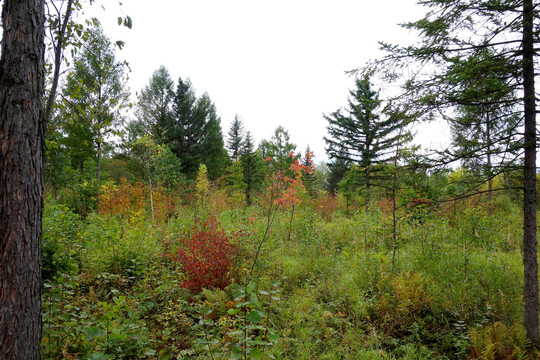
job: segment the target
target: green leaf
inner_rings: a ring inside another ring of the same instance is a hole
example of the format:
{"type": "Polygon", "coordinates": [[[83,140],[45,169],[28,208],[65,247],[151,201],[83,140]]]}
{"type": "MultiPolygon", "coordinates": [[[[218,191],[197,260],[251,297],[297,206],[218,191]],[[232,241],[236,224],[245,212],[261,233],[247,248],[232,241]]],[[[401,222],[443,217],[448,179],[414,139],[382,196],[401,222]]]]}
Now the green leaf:
{"type": "Polygon", "coordinates": [[[254,324],[259,323],[262,319],[258,311],[254,310],[253,310],[248,314],[247,319],[249,322],[254,324]]]}
{"type": "Polygon", "coordinates": [[[103,336],[105,335],[103,331],[100,329],[96,327],[92,327],[85,330],[84,331],[90,338],[94,338],[103,336]]]}
{"type": "Polygon", "coordinates": [[[147,349],[146,351],[145,349],[144,355],[149,356],[154,356],[156,353],[156,351],[152,349],[147,349]]]}
{"type": "Polygon", "coordinates": [[[279,342],[280,336],[277,334],[271,334],[268,336],[268,340],[271,342],[276,343],[278,340],[279,342]]]}
{"type": "Polygon", "coordinates": [[[260,305],[256,293],[251,293],[250,298],[250,304],[257,308],[261,306],[260,305]]]}
{"type": "Polygon", "coordinates": [[[121,17],[118,17],[118,25],[121,25],[123,21],[121,17]]]}
{"type": "Polygon", "coordinates": [[[251,294],[255,287],[255,283],[251,282],[250,282],[247,287],[246,290],[247,294],[251,294]]]}
{"type": "Polygon", "coordinates": [[[93,353],[90,357],[89,360],[106,360],[110,358],[109,356],[104,354],[100,352],[95,352],[97,353],[93,353]]]}
{"type": "Polygon", "coordinates": [[[264,353],[258,349],[256,348],[252,349],[251,350],[249,353],[249,358],[254,359],[263,359],[264,357],[264,353]]]}

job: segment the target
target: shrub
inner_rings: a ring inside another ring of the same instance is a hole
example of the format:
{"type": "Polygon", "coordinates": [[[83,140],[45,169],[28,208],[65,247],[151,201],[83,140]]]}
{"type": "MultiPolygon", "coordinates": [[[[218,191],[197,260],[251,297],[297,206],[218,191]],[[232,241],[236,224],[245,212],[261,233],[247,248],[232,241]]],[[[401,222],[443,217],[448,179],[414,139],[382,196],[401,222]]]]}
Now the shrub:
{"type": "Polygon", "coordinates": [[[176,253],[172,256],[174,260],[181,263],[185,274],[187,278],[180,286],[198,292],[204,288],[217,288],[222,289],[231,284],[233,266],[239,254],[239,244],[235,240],[241,236],[237,233],[227,234],[219,225],[215,218],[211,217],[203,223],[198,221],[194,228],[190,236],[185,236],[181,241],[180,247],[176,253]]]}
{"type": "Polygon", "coordinates": [[[42,276],[43,280],[50,280],[59,274],[63,273],[76,272],[80,266],[81,258],[80,256],[82,244],[80,243],[78,231],[81,224],[77,215],[70,210],[67,206],[60,204],[51,198],[48,198],[45,203],[43,219],[42,271],[42,276]]]}

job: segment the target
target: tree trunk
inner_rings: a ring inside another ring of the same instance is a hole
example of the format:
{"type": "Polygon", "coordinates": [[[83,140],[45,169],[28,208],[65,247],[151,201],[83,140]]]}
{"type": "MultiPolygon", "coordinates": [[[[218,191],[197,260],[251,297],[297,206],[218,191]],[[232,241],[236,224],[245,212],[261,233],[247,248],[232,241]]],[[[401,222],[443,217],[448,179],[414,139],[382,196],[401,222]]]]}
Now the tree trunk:
{"type": "Polygon", "coordinates": [[[369,213],[370,203],[370,198],[371,192],[370,194],[371,184],[370,169],[370,165],[369,164],[366,168],[365,181],[366,186],[365,203],[365,210],[366,214],[369,213]]]}
{"type": "Polygon", "coordinates": [[[538,346],[539,332],[539,310],[538,277],[536,226],[536,121],[534,55],[534,40],[533,25],[534,17],[532,0],[523,0],[523,68],[524,102],[525,131],[524,140],[525,157],[524,162],[524,231],[523,248],[524,254],[523,258],[524,268],[524,300],[525,310],[524,323],[528,339],[534,347],[538,346]]]}
{"type": "Polygon", "coordinates": [[[40,359],[41,321],[41,275],[40,271],[43,198],[44,123],[43,118],[44,20],[44,0],[4,0],[2,18],[4,32],[2,42],[0,65],[0,359],[40,359]]]}
{"type": "Polygon", "coordinates": [[[73,7],[73,0],[68,0],[65,14],[63,20],[60,13],[58,13],[59,20],[62,21],[62,25],[60,27],[60,32],[58,35],[57,43],[55,44],[54,53],[55,54],[53,75],[51,87],[46,103],[44,113],[44,119],[46,122],[50,121],[52,114],[53,107],[57,91],[60,73],[61,66],[63,57],[63,52],[65,45],[65,39],[67,28],[68,23],[72,13],[73,7]]]}
{"type": "Polygon", "coordinates": [[[96,179],[99,180],[101,175],[101,154],[102,144],[100,140],[98,140],[97,147],[97,157],[96,162],[97,164],[96,179]]]}
{"type": "Polygon", "coordinates": [[[493,182],[491,162],[491,132],[490,125],[489,114],[490,113],[486,112],[486,131],[487,153],[487,157],[488,179],[488,215],[491,217],[493,214],[492,198],[493,182]]]}

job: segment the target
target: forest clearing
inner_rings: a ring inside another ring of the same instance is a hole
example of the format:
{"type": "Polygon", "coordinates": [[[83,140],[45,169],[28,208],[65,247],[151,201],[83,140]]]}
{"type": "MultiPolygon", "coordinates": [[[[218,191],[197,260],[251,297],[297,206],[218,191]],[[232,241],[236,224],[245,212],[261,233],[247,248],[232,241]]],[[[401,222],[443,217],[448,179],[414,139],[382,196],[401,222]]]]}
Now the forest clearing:
{"type": "MultiPolygon", "coordinates": [[[[202,58],[208,40],[188,15],[174,34],[192,34],[205,46],[186,48],[178,60],[193,59],[208,72],[237,49],[250,49],[240,77],[229,67],[211,81],[227,87],[216,96],[228,93],[230,105],[258,103],[257,111],[222,119],[214,97],[185,75],[173,79],[168,67],[158,64],[146,84],[133,95],[130,88],[131,61],[118,58],[127,42],[109,37],[100,19],[84,12],[94,6],[107,10],[98,0],[3,0],[0,73],[0,360],[75,359],[79,360],[136,359],[538,359],[540,345],[537,224],[538,204],[536,72],[540,32],[537,0],[421,0],[426,16],[399,26],[417,36],[413,43],[380,43],[377,57],[353,69],[342,69],[352,82],[337,107],[325,105],[314,120],[307,108],[320,108],[322,99],[340,92],[323,81],[324,70],[307,67],[322,53],[318,42],[331,43],[333,58],[341,59],[333,44],[342,35],[319,36],[322,25],[336,13],[357,31],[355,13],[343,10],[341,3],[328,8],[319,4],[247,8],[251,18],[240,16],[238,4],[224,10],[220,1],[213,5],[227,24],[213,34],[222,51],[202,58]],[[294,36],[270,34],[261,16],[266,12],[285,22],[294,36]],[[422,141],[447,135],[445,147],[424,146],[422,141]],[[261,80],[257,86],[239,85],[244,76],[261,80]],[[266,46],[279,44],[279,62],[272,57],[266,46]],[[267,113],[279,108],[279,124],[268,120],[267,113]],[[307,100],[299,95],[309,90],[325,93],[307,100]],[[248,37],[247,24],[259,31],[256,39],[248,37]],[[445,125],[428,133],[426,124],[445,125]],[[280,76],[292,69],[296,72],[284,81],[280,76]],[[295,76],[310,74],[309,81],[295,76]],[[315,49],[310,58],[301,55],[315,49]]],[[[134,20],[122,10],[113,22],[123,29],[133,29],[134,20]]],[[[172,13],[194,6],[181,1],[170,4],[172,13]]],[[[400,2],[394,1],[390,10],[399,10],[400,2]]],[[[367,21],[371,13],[356,11],[367,21]]],[[[200,19],[208,20],[204,5],[200,19]]]]}

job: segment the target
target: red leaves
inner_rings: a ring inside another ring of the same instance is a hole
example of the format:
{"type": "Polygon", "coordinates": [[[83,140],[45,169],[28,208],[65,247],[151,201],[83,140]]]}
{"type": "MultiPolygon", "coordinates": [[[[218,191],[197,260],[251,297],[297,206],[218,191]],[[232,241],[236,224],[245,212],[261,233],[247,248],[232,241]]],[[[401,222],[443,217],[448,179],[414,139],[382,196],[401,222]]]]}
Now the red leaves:
{"type": "Polygon", "coordinates": [[[239,251],[239,247],[235,244],[231,243],[232,239],[239,236],[238,234],[227,234],[219,225],[215,218],[210,218],[204,223],[199,222],[194,228],[192,235],[182,239],[183,245],[172,258],[183,265],[183,269],[187,278],[180,286],[198,292],[204,288],[218,288],[222,289],[231,284],[231,271],[236,257],[239,251]]]}

